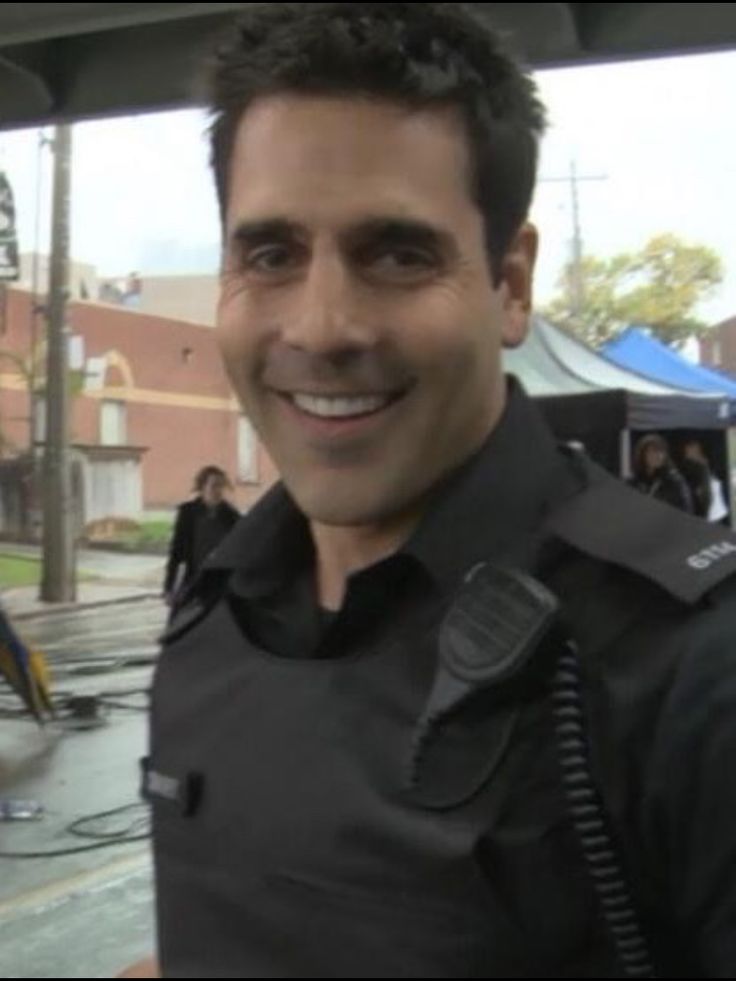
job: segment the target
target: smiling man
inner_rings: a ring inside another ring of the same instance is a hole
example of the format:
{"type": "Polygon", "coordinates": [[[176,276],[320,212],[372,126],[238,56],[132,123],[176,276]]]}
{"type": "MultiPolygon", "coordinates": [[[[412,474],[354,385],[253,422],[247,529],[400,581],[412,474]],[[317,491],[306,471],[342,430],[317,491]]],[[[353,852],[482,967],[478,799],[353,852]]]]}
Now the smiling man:
{"type": "Polygon", "coordinates": [[[414,528],[436,483],[478,451],[500,418],[507,396],[499,358],[502,344],[519,344],[526,330],[537,236],[528,224],[516,229],[494,274],[487,250],[483,216],[470,192],[473,168],[463,117],[453,107],[410,107],[364,98],[306,93],[264,97],[244,115],[234,136],[225,219],[227,244],[218,322],[225,363],[241,402],[269,450],[300,510],[311,519],[318,554],[322,604],[338,609],[348,574],[392,553],[414,528]]]}
{"type": "Polygon", "coordinates": [[[523,342],[529,325],[537,236],[527,218],[544,115],[533,84],[482,21],[457,4],[251,4],[212,67],[213,159],[223,218],[224,254],[217,332],[232,385],[284,478],[209,559],[169,627],[156,679],[144,788],[153,805],[161,971],[166,977],[326,978],[644,977],[685,966],[689,976],[729,977],[736,966],[736,825],[728,773],[736,743],[736,677],[732,642],[735,559],[729,537],[636,495],[575,453],[559,448],[516,381],[503,377],[502,351],[523,342]],[[722,557],[703,571],[687,560],[707,548],[722,557]]]}

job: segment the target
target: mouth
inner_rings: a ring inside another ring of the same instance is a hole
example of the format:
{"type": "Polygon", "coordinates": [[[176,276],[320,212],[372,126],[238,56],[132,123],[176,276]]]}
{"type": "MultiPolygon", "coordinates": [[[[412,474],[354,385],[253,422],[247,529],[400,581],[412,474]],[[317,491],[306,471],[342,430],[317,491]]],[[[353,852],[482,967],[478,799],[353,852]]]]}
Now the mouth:
{"type": "Polygon", "coordinates": [[[303,415],[315,420],[336,423],[357,421],[370,418],[381,414],[402,399],[406,395],[406,391],[392,393],[349,395],[334,395],[299,393],[279,393],[281,398],[289,403],[303,415]]]}
{"type": "Polygon", "coordinates": [[[298,392],[282,396],[301,412],[315,419],[324,419],[329,421],[340,422],[377,415],[387,409],[404,396],[404,392],[369,395],[316,395],[298,392]]]}

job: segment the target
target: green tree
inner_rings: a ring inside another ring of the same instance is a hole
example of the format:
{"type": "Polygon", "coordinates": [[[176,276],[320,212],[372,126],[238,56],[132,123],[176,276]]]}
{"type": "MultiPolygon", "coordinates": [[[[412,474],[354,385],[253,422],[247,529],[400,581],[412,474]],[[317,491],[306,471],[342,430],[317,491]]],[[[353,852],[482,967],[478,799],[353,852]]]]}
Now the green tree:
{"type": "Polygon", "coordinates": [[[548,319],[596,347],[605,343],[631,324],[647,326],[667,344],[677,344],[694,335],[700,335],[709,327],[695,316],[694,311],[699,303],[709,298],[723,279],[723,267],[719,256],[707,246],[687,244],[672,234],[662,234],[651,239],[640,252],[620,254],[607,259],[584,255],[578,267],[568,263],[558,281],[558,294],[543,312],[548,319]]]}

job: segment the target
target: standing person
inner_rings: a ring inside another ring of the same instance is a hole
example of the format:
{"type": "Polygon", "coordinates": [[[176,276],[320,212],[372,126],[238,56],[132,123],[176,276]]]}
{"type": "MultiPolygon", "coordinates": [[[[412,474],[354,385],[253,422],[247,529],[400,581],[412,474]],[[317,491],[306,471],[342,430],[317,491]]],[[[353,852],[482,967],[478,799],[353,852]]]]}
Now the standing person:
{"type": "Polygon", "coordinates": [[[200,469],[194,480],[194,498],[181,504],[177,511],[164,580],[164,594],[169,605],[173,606],[176,599],[191,582],[204,561],[224,539],[239,519],[239,513],[224,497],[230,484],[226,473],[219,467],[210,465],[200,469]]]}
{"type": "MultiPolygon", "coordinates": [[[[732,977],[736,969],[736,784],[730,779],[736,752],[736,539],[629,489],[578,454],[559,448],[520,385],[502,373],[502,350],[522,343],[528,327],[537,236],[527,217],[544,114],[532,81],[504,51],[496,33],[464,6],[427,3],[251,4],[212,66],[213,158],[223,217],[224,256],[217,330],[232,385],[283,477],[212,556],[169,629],[157,667],[144,786],[153,808],[160,973],[167,978],[491,978],[732,977]]],[[[156,976],[151,963],[136,976],[156,976]]]]}
{"type": "Polygon", "coordinates": [[[691,514],[696,512],[690,487],[682,474],[672,462],[669,446],[664,438],[656,434],[644,436],[637,444],[634,457],[632,486],[649,497],[691,514]]]}
{"type": "Polygon", "coordinates": [[[712,477],[709,464],[699,443],[695,440],[690,440],[684,445],[679,463],[679,469],[689,488],[693,505],[693,511],[696,516],[707,520],[713,504],[713,494],[712,477]]]}
{"type": "Polygon", "coordinates": [[[722,483],[712,471],[710,463],[701,443],[697,440],[690,440],[684,445],[682,470],[684,475],[690,484],[694,499],[700,505],[696,513],[710,522],[725,523],[731,514],[725,498],[722,483]]]}

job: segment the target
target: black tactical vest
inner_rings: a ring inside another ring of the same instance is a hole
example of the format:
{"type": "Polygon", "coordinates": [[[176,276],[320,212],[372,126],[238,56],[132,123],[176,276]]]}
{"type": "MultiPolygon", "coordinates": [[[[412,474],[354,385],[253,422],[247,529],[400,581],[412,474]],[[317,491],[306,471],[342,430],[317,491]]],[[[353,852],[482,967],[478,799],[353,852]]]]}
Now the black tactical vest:
{"type": "MultiPolygon", "coordinates": [[[[367,647],[330,660],[278,658],[255,647],[244,635],[224,597],[207,608],[185,610],[161,656],[154,691],[150,753],[144,783],[154,811],[159,940],[163,977],[182,978],[483,978],[622,977],[563,796],[544,659],[522,685],[500,690],[482,686],[468,697],[436,702],[440,629],[447,610],[424,610],[420,618],[391,624],[367,647]]],[[[657,591],[688,605],[734,571],[736,549],[727,551],[722,531],[691,523],[690,541],[679,517],[644,501],[645,513],[627,488],[600,476],[554,523],[558,538],[595,557],[595,568],[633,567],[620,609],[631,612],[634,587],[646,604],[657,591]],[[632,514],[622,528],[600,519],[620,507],[632,514]],[[646,546],[657,521],[656,537],[661,551],[646,546]],[[676,555],[668,532],[671,522],[679,542],[676,555]],[[696,560],[708,550],[710,566],[696,560]]],[[[586,649],[595,652],[622,624],[584,601],[579,622],[586,649]]],[[[573,568],[564,592],[579,598],[583,586],[573,568]]],[[[613,793],[615,818],[629,805],[613,793]]]]}
{"type": "Polygon", "coordinates": [[[244,638],[225,601],[164,649],[155,686],[151,752],[145,781],[154,809],[160,952],[164,977],[374,978],[619,977],[562,795],[544,682],[532,683],[524,700],[479,694],[448,713],[426,715],[437,672],[437,615],[429,616],[422,635],[402,636],[393,624],[392,639],[341,659],[280,659],[257,649],[244,638]]]}

